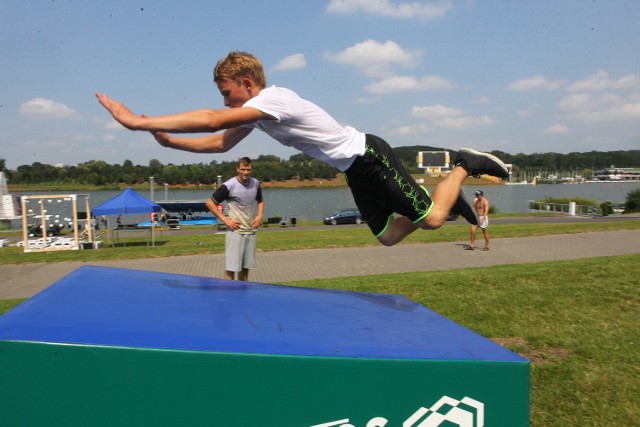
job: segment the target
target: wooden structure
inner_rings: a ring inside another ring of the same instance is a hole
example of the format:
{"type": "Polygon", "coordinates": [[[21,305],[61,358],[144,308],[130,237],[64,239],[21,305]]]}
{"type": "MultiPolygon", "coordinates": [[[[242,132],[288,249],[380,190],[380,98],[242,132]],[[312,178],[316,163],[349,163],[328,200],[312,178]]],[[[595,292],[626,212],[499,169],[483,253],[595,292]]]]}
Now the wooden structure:
{"type": "MultiPolygon", "coordinates": [[[[78,225],[78,214],[77,207],[78,197],[84,197],[86,213],[86,220],[90,223],[91,218],[90,199],[88,194],[64,194],[62,195],[33,195],[21,196],[23,238],[24,252],[48,251],[61,250],[76,250],[80,249],[80,243],[78,225]],[[67,238],[63,240],[48,237],[49,225],[47,222],[47,212],[45,204],[53,200],[66,201],[72,202],[72,214],[73,238],[67,238]],[[40,209],[42,237],[42,242],[29,240],[29,231],[27,203],[32,200],[37,201],[40,209]]],[[[87,240],[93,244],[93,227],[89,226],[87,229],[87,240]]]]}

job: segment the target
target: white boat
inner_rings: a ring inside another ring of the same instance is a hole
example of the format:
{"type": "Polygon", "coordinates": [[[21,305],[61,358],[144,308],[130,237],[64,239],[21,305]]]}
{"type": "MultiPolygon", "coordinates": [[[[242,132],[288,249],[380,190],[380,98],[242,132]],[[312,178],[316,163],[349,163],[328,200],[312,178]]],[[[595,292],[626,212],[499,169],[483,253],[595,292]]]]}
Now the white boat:
{"type": "Polygon", "coordinates": [[[525,179],[521,181],[515,182],[507,182],[504,184],[509,185],[537,185],[537,177],[534,177],[532,181],[530,181],[530,182],[525,179]]]}
{"type": "Polygon", "coordinates": [[[12,220],[16,220],[21,218],[20,209],[21,211],[20,196],[9,194],[8,188],[4,172],[0,171],[0,224],[5,223],[9,228],[12,220]]]}

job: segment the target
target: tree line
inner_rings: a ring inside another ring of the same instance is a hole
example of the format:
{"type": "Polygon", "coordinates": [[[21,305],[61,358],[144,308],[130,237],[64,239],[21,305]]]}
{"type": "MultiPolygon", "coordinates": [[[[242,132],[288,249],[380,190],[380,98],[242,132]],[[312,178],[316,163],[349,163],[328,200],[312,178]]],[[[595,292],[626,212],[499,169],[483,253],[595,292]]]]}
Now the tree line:
{"type": "MultiPolygon", "coordinates": [[[[153,176],[156,183],[166,183],[171,185],[202,184],[206,185],[216,183],[219,175],[224,181],[235,174],[235,161],[229,161],[175,165],[171,163],[165,165],[153,158],[147,165],[134,165],[132,161],[126,160],[121,164],[110,164],[100,160],[95,160],[78,164],[74,166],[55,166],[38,162],[20,166],[13,170],[7,170],[5,159],[0,159],[0,170],[4,170],[7,178],[11,184],[34,184],[53,183],[103,186],[124,184],[129,185],[145,183],[153,176]]],[[[512,164],[514,173],[548,171],[569,172],[578,170],[582,172],[596,170],[612,166],[621,168],[630,167],[640,167],[640,150],[601,152],[597,151],[563,154],[555,153],[511,154],[500,151],[491,152],[507,163],[512,164]]],[[[296,154],[285,160],[273,155],[262,155],[254,159],[254,177],[264,182],[289,180],[328,179],[335,178],[339,171],[331,166],[303,154],[296,154]]],[[[410,172],[416,174],[424,172],[416,167],[417,151],[438,151],[443,149],[427,146],[394,147],[395,152],[410,172]]],[[[452,160],[456,153],[450,149],[452,160]]]]}
{"type": "MultiPolygon", "coordinates": [[[[7,178],[12,185],[50,183],[104,186],[121,184],[132,185],[148,182],[150,177],[154,177],[156,183],[175,185],[202,184],[208,185],[216,183],[219,175],[223,181],[236,174],[236,161],[231,161],[175,165],[170,163],[165,165],[153,158],[148,165],[134,165],[132,161],[126,160],[121,164],[110,164],[101,160],[95,160],[78,164],[74,166],[55,166],[38,162],[28,165],[19,166],[16,170],[5,170],[7,178]]],[[[316,178],[327,179],[335,178],[338,171],[333,167],[304,155],[293,155],[287,162],[273,155],[262,155],[253,160],[254,177],[264,182],[298,179],[303,180],[316,178]]],[[[0,158],[0,171],[6,162],[0,158]]]]}

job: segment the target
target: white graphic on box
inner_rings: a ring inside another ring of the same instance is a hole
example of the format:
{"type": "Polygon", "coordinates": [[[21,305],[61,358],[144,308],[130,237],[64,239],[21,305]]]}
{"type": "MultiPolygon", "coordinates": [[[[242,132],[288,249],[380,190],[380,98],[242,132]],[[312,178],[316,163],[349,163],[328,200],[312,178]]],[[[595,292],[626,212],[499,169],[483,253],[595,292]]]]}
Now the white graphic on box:
{"type": "MultiPolygon", "coordinates": [[[[474,399],[467,397],[457,400],[447,396],[443,396],[435,404],[428,408],[422,407],[416,411],[402,423],[402,427],[437,427],[446,421],[459,427],[484,427],[484,404],[474,399]]],[[[349,422],[349,418],[309,426],[312,427],[357,427],[349,422]]],[[[368,421],[365,427],[387,427],[389,420],[383,417],[374,417],[368,421]]],[[[398,425],[394,423],[390,425],[398,425]]]]}

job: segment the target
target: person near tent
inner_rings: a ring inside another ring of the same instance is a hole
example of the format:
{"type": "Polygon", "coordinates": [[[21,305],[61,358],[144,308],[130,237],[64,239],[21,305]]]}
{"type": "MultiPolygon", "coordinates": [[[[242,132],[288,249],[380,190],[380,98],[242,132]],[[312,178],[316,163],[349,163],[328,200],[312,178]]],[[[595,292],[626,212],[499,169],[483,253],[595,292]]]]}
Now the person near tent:
{"type": "Polygon", "coordinates": [[[267,87],[263,66],[259,59],[246,52],[234,51],[219,61],[214,68],[214,80],[228,109],[218,110],[204,109],[164,116],[136,115],[123,104],[101,93],[96,93],[99,103],[105,107],[117,121],[128,129],[150,131],[162,146],[199,153],[226,153],[257,128],[284,145],[293,147],[308,155],[333,166],[344,173],[357,205],[365,221],[380,243],[387,246],[394,245],[419,228],[428,230],[442,227],[451,211],[459,213],[472,224],[478,224],[478,219],[474,209],[464,196],[460,188],[467,177],[486,174],[502,178],[509,177],[507,166],[495,156],[468,148],[459,149],[451,171],[436,187],[432,195],[414,180],[387,142],[376,136],[361,132],[352,127],[342,125],[316,104],[302,98],[292,90],[274,86],[267,87]],[[170,133],[214,133],[210,135],[196,137],[174,136],[170,133]]]}

